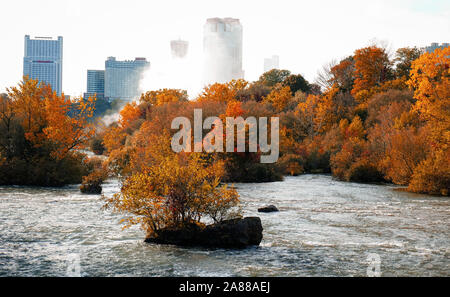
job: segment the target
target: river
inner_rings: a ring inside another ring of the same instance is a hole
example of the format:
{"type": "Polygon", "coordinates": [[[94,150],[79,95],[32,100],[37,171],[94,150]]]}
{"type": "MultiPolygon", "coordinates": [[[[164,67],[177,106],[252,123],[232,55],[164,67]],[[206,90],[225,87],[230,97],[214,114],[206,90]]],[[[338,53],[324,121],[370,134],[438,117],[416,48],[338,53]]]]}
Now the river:
{"type": "MultiPolygon", "coordinates": [[[[0,187],[0,276],[64,276],[74,271],[82,276],[365,276],[374,271],[381,276],[450,276],[450,199],[446,198],[395,191],[395,185],[375,185],[339,182],[326,175],[303,175],[296,177],[288,177],[282,182],[255,184],[236,184],[243,203],[245,216],[260,216],[263,226],[263,239],[260,246],[239,250],[188,248],[143,243],[144,233],[138,226],[123,230],[118,222],[122,216],[101,210],[102,202],[99,195],[82,195],[76,185],[59,188],[0,187]],[[281,211],[274,213],[258,213],[257,208],[267,204],[275,204],[281,211]]],[[[109,180],[104,186],[104,193],[109,196],[118,191],[119,186],[116,180],[109,180]]]]}

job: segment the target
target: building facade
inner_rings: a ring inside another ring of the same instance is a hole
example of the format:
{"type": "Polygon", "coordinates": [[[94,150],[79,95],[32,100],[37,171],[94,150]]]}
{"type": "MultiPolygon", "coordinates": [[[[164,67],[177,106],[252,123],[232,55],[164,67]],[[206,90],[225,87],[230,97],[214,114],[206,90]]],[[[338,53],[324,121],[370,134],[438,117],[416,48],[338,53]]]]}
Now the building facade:
{"type": "Polygon", "coordinates": [[[210,84],[218,82],[223,83],[235,79],[244,78],[244,72],[242,68],[242,55],[243,29],[239,19],[229,18],[208,18],[204,27],[204,37],[203,41],[204,55],[204,75],[203,80],[205,84],[210,84]]]}
{"type": "Polygon", "coordinates": [[[150,67],[150,63],[144,58],[136,58],[133,60],[118,61],[115,57],[109,57],[105,62],[104,89],[104,96],[111,101],[115,99],[132,100],[140,95],[140,81],[143,75],[144,71],[150,67]]]}
{"type": "Polygon", "coordinates": [[[275,69],[279,69],[279,56],[275,55],[274,55],[270,58],[265,58],[264,61],[264,72],[271,71],[269,70],[275,69]]]}
{"type": "Polygon", "coordinates": [[[90,97],[95,95],[98,99],[103,99],[104,97],[105,83],[105,70],[87,70],[87,92],[82,96],[86,99],[90,97]]]}
{"type": "Polygon", "coordinates": [[[90,93],[98,93],[103,94],[105,89],[105,70],[87,70],[87,92],[90,93]]]}
{"type": "Polygon", "coordinates": [[[183,40],[179,39],[177,40],[173,40],[170,42],[171,48],[171,53],[173,58],[183,58],[187,55],[189,43],[188,42],[188,41],[183,40]]]}
{"type": "Polygon", "coordinates": [[[438,48],[445,49],[443,48],[449,47],[449,43],[442,43],[440,46],[439,43],[435,42],[433,43],[430,44],[432,45],[425,47],[425,51],[429,53],[433,52],[438,48]]]}
{"type": "Polygon", "coordinates": [[[23,75],[28,77],[50,85],[55,92],[60,96],[62,92],[62,73],[63,51],[63,37],[59,36],[55,39],[48,37],[36,37],[31,39],[29,35],[25,35],[23,69],[23,75]]]}

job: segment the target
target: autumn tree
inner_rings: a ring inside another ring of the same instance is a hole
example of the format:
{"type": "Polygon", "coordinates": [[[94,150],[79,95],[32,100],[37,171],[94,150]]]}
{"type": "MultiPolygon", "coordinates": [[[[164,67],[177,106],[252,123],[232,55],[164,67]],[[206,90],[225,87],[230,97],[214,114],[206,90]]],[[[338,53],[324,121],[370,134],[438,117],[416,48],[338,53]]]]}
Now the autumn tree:
{"type": "Polygon", "coordinates": [[[430,148],[430,152],[425,159],[419,164],[414,172],[409,188],[411,191],[445,195],[449,195],[450,181],[449,171],[450,151],[450,60],[450,47],[442,49],[437,49],[432,53],[425,53],[412,63],[412,69],[410,73],[410,79],[407,83],[414,89],[414,98],[417,99],[414,108],[426,122],[426,127],[428,131],[427,138],[430,148]]]}
{"type": "Polygon", "coordinates": [[[419,112],[422,118],[428,121],[432,132],[431,139],[435,146],[444,149],[448,148],[450,141],[450,57],[450,47],[443,49],[437,49],[432,53],[426,53],[412,63],[412,68],[409,82],[407,83],[414,89],[414,97],[417,101],[414,108],[419,112]]]}
{"type": "Polygon", "coordinates": [[[248,83],[244,80],[241,79],[237,80],[233,80],[227,83],[216,83],[205,87],[200,95],[198,96],[197,101],[201,102],[206,101],[227,102],[235,100],[238,92],[244,90],[248,83]]]}
{"type": "Polygon", "coordinates": [[[337,86],[341,91],[345,92],[349,92],[353,89],[354,79],[355,64],[353,56],[351,56],[344,59],[337,64],[330,68],[330,73],[328,83],[329,81],[330,86],[337,86]]]}
{"type": "Polygon", "coordinates": [[[395,64],[395,76],[398,78],[408,78],[410,73],[411,67],[413,61],[419,58],[422,53],[422,50],[417,48],[417,47],[410,48],[408,47],[404,47],[406,48],[401,48],[396,51],[396,53],[395,57],[393,61],[395,64]]]}
{"type": "Polygon", "coordinates": [[[164,88],[166,89],[162,89],[154,91],[148,91],[142,94],[139,101],[149,103],[154,106],[161,105],[170,102],[187,101],[188,99],[187,91],[178,89],[168,89],[164,88]]]}
{"type": "Polygon", "coordinates": [[[0,183],[8,183],[46,185],[62,185],[67,183],[81,181],[81,176],[84,172],[82,161],[82,156],[76,151],[83,147],[94,133],[94,127],[87,121],[93,114],[93,106],[95,98],[88,100],[77,99],[73,100],[68,99],[63,95],[59,96],[52,90],[50,86],[35,80],[25,78],[18,86],[7,89],[8,95],[0,97],[0,147],[1,155],[6,157],[0,178],[0,183]],[[66,169],[66,173],[61,172],[66,169]]]}
{"type": "Polygon", "coordinates": [[[271,93],[266,96],[268,97],[265,97],[265,101],[270,102],[275,109],[277,111],[281,111],[285,109],[292,97],[291,91],[289,86],[279,86],[281,87],[274,88],[271,93]]]}
{"type": "Polygon", "coordinates": [[[368,91],[373,87],[378,85],[391,78],[391,64],[387,54],[384,49],[374,46],[368,47],[356,50],[354,56],[354,65],[355,69],[354,74],[355,78],[352,93],[359,101],[363,100],[366,97],[360,92],[368,91]]]}
{"type": "Polygon", "coordinates": [[[282,86],[288,86],[290,89],[293,96],[299,90],[305,93],[309,93],[311,91],[311,87],[309,83],[302,75],[298,74],[292,74],[288,76],[282,81],[282,86]]]}
{"type": "Polygon", "coordinates": [[[125,223],[125,227],[138,224],[147,232],[147,236],[157,236],[159,231],[166,228],[183,228],[191,224],[196,224],[202,226],[204,219],[211,219],[216,222],[229,218],[239,216],[239,195],[235,189],[221,184],[221,180],[224,173],[222,162],[209,163],[198,153],[175,153],[165,154],[166,147],[170,147],[170,139],[167,133],[160,135],[162,141],[157,141],[154,145],[161,145],[160,149],[153,150],[152,162],[141,170],[124,179],[121,191],[112,197],[106,199],[105,207],[120,213],[131,214],[121,221],[125,223]]]}

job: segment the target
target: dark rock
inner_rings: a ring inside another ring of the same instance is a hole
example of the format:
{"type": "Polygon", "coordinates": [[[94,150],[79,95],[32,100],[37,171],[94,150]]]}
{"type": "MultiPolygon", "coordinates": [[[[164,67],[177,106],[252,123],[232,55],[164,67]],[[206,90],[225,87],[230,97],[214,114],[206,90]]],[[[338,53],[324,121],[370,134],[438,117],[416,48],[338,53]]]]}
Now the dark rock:
{"type": "Polygon", "coordinates": [[[276,206],[272,205],[268,205],[270,206],[265,206],[261,208],[258,208],[258,212],[277,212],[279,211],[276,206]]]}
{"type": "Polygon", "coordinates": [[[82,193],[89,194],[101,194],[102,190],[102,188],[100,185],[96,184],[83,184],[80,186],[80,190],[82,193]]]}
{"type": "Polygon", "coordinates": [[[228,220],[215,224],[209,225],[203,228],[193,224],[181,229],[165,229],[158,231],[157,236],[146,239],[144,242],[162,244],[172,244],[182,246],[194,246],[226,248],[244,248],[253,245],[259,245],[263,237],[262,233],[263,229],[259,217],[247,217],[242,219],[236,219],[228,220]]]}

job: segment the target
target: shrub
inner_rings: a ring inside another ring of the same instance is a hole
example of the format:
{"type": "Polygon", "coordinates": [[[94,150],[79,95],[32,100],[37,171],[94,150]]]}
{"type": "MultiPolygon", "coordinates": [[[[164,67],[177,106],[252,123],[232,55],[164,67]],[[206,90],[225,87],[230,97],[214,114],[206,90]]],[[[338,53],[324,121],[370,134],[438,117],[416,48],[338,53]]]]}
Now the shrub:
{"type": "Polygon", "coordinates": [[[408,190],[413,192],[434,194],[437,195],[449,196],[450,192],[450,162],[449,153],[448,149],[447,152],[443,151],[439,151],[431,154],[415,168],[408,190]]]}
{"type": "Polygon", "coordinates": [[[380,182],[384,181],[383,174],[372,164],[365,160],[360,160],[359,162],[353,163],[349,169],[346,174],[346,178],[348,181],[359,182],[363,183],[366,182],[380,182]]]}
{"type": "Polygon", "coordinates": [[[102,190],[101,184],[103,183],[103,182],[107,177],[106,171],[99,169],[92,171],[89,175],[83,177],[82,185],[80,186],[80,190],[82,193],[93,194],[101,194],[102,190]]]}
{"type": "Polygon", "coordinates": [[[90,144],[90,148],[93,153],[97,155],[103,155],[104,151],[105,151],[105,147],[101,138],[96,137],[92,139],[90,144]]]}
{"type": "MultiPolygon", "coordinates": [[[[154,162],[141,170],[124,179],[121,191],[110,198],[105,198],[106,202],[104,207],[120,213],[132,214],[123,220],[127,227],[139,223],[146,231],[148,237],[157,236],[158,231],[167,228],[182,228],[195,222],[199,223],[204,217],[217,221],[240,216],[239,207],[239,196],[236,190],[220,183],[224,174],[223,163],[219,161],[211,163],[205,161],[201,154],[195,153],[186,154],[182,153],[163,153],[163,149],[154,149],[152,158],[154,162]]],[[[161,142],[166,146],[171,140],[161,142]]]]}

